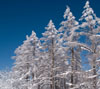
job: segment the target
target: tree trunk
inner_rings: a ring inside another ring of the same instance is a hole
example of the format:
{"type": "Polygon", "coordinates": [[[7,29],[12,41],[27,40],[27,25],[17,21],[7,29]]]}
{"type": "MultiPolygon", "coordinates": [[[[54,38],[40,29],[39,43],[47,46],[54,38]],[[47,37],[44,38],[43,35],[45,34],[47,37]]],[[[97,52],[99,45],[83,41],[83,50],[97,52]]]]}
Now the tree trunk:
{"type": "MultiPolygon", "coordinates": [[[[63,88],[66,89],[67,88],[66,83],[66,78],[63,78],[63,88]]],[[[65,66],[63,66],[63,73],[65,70],[65,66]]],[[[64,59],[63,64],[65,61],[64,59]]]]}
{"type": "MultiPolygon", "coordinates": [[[[97,89],[97,78],[95,76],[93,79],[93,89],[97,89]]],[[[97,75],[96,70],[96,66],[93,66],[93,75],[97,75]]]]}
{"type": "MultiPolygon", "coordinates": [[[[93,74],[94,76],[97,75],[96,66],[96,57],[92,57],[94,58],[93,61],[93,74]]],[[[97,78],[95,76],[93,79],[93,89],[97,89],[97,78]]],[[[96,49],[94,41],[94,39],[92,45],[94,53],[93,52],[94,56],[96,53],[96,49]]]]}
{"type": "MultiPolygon", "coordinates": [[[[93,74],[94,76],[97,75],[96,66],[96,58],[94,56],[93,63],[93,67],[92,65],[93,70],[93,74]]],[[[95,40],[92,40],[92,45],[93,53],[93,57],[95,53],[96,55],[96,49],[95,40]]],[[[95,76],[93,79],[93,89],[97,89],[97,78],[95,76]]],[[[91,24],[89,27],[91,31],[91,35],[93,35],[93,26],[91,24]]]]}
{"type": "Polygon", "coordinates": [[[74,61],[75,63],[74,56],[74,49],[73,48],[71,49],[72,55],[71,66],[72,70],[71,77],[71,85],[72,83],[71,88],[75,87],[73,86],[74,82],[74,61]]]}
{"type": "Polygon", "coordinates": [[[51,89],[55,89],[55,81],[54,74],[55,76],[54,69],[54,60],[55,62],[54,55],[54,39],[52,39],[52,43],[51,54],[52,61],[51,68],[51,83],[52,81],[51,89]]]}

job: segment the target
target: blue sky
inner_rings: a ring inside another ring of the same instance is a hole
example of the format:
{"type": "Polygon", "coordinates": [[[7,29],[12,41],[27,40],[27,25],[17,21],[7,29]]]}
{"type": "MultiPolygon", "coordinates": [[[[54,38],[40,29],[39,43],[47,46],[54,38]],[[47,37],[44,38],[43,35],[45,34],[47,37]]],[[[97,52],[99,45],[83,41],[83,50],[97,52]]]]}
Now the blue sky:
{"type": "MultiPolygon", "coordinates": [[[[52,19],[58,29],[60,23],[63,19],[63,15],[66,8],[66,5],[69,5],[71,9],[71,10],[76,17],[77,21],[80,18],[83,7],[86,1],[87,0],[0,0],[0,70],[3,69],[8,68],[6,67],[11,68],[12,66],[14,61],[10,58],[14,55],[14,50],[20,45],[21,45],[24,40],[26,35],[30,35],[32,30],[34,29],[34,30],[37,34],[38,37],[41,37],[41,32],[42,34],[45,30],[44,28],[48,23],[50,19],[52,19]]],[[[100,17],[100,0],[90,0],[90,4],[91,6],[94,10],[98,17],[100,17]]]]}

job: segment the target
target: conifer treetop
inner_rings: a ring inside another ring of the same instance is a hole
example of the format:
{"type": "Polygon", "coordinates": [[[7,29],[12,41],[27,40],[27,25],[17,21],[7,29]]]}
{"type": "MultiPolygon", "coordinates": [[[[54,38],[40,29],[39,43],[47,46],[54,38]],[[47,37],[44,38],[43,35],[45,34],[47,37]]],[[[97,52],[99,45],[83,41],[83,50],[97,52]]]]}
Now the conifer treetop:
{"type": "Polygon", "coordinates": [[[73,27],[71,25],[77,25],[79,24],[78,21],[75,20],[75,16],[72,13],[69,6],[68,5],[64,13],[64,16],[63,17],[64,17],[64,19],[66,19],[66,21],[63,21],[61,22],[61,25],[67,26],[67,27],[73,27]],[[72,24],[70,25],[70,24],[72,24]]]}
{"type": "Polygon", "coordinates": [[[52,20],[50,20],[47,26],[46,28],[45,26],[46,31],[43,33],[43,37],[44,36],[51,38],[54,38],[56,36],[57,32],[57,31],[54,24],[52,20]]]}
{"type": "Polygon", "coordinates": [[[84,12],[83,10],[82,15],[80,19],[79,18],[80,21],[84,19],[87,21],[92,21],[96,16],[96,15],[93,10],[90,6],[90,5],[89,1],[87,1],[84,7],[84,12]]]}
{"type": "Polygon", "coordinates": [[[63,15],[64,19],[70,20],[75,19],[75,15],[74,17],[71,11],[69,6],[67,6],[66,11],[65,9],[64,16],[63,15]]]}
{"type": "Polygon", "coordinates": [[[47,26],[48,27],[45,27],[46,30],[55,29],[55,26],[52,20],[50,20],[47,26]]]}

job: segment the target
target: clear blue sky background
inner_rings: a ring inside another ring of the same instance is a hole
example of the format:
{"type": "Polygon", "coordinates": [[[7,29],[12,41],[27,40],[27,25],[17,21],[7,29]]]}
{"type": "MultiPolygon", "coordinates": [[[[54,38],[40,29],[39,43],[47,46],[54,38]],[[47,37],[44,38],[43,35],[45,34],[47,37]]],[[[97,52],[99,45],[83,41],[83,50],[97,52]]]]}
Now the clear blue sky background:
{"type": "MultiPolygon", "coordinates": [[[[60,23],[63,19],[63,14],[66,8],[66,5],[69,5],[71,9],[71,10],[76,17],[77,21],[80,18],[83,7],[86,1],[87,0],[0,0],[0,70],[7,68],[7,67],[10,68],[12,67],[14,61],[10,57],[14,55],[14,50],[20,45],[22,44],[23,40],[25,40],[25,36],[31,34],[32,29],[34,29],[37,34],[38,37],[41,37],[41,32],[42,34],[45,30],[44,28],[48,23],[50,19],[52,19],[58,29],[60,23]]],[[[100,0],[90,0],[91,7],[93,8],[98,17],[100,17],[100,0]]]]}

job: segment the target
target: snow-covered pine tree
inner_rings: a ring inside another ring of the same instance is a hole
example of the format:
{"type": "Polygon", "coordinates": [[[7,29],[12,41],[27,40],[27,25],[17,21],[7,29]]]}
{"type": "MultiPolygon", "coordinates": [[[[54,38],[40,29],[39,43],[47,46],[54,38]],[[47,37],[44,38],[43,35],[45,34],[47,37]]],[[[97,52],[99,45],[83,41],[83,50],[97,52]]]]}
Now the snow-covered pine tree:
{"type": "Polygon", "coordinates": [[[41,56],[40,50],[41,44],[40,46],[40,41],[36,35],[36,34],[33,30],[32,33],[30,37],[29,38],[32,48],[32,51],[33,55],[30,55],[31,59],[30,63],[31,67],[30,65],[31,69],[30,67],[31,75],[31,80],[30,85],[31,83],[30,88],[39,89],[39,84],[34,85],[36,84],[34,83],[36,83],[38,79],[37,79],[39,74],[38,73],[38,69],[39,71],[38,66],[40,65],[37,65],[41,62],[39,60],[41,56]]]}
{"type": "Polygon", "coordinates": [[[79,25],[78,21],[75,20],[75,18],[70,10],[70,9],[67,5],[67,8],[64,14],[64,19],[66,19],[66,20],[61,22],[61,26],[62,25],[59,29],[59,32],[62,32],[63,35],[62,36],[64,47],[66,47],[67,50],[66,51],[67,54],[65,54],[69,56],[68,60],[69,58],[69,73],[66,74],[68,79],[69,80],[65,83],[70,87],[68,88],[75,88],[80,87],[78,83],[81,83],[79,77],[81,73],[81,64],[80,51],[80,47],[83,46],[85,47],[86,46],[78,42],[79,34],[79,32],[77,31],[79,27],[79,25]]]}
{"type": "Polygon", "coordinates": [[[64,53],[64,49],[60,44],[62,43],[57,39],[60,39],[58,34],[57,34],[58,32],[55,27],[55,26],[52,21],[51,19],[47,27],[46,28],[47,32],[46,30],[43,34],[43,37],[41,38],[42,44],[42,49],[41,49],[45,54],[43,58],[45,65],[43,73],[45,75],[42,75],[42,78],[46,79],[45,80],[43,84],[41,85],[45,87],[42,87],[42,89],[47,89],[45,88],[52,89],[59,89],[61,88],[60,84],[61,85],[60,83],[62,71],[64,65],[66,65],[64,61],[66,59],[64,53]]]}
{"type": "Polygon", "coordinates": [[[42,43],[43,45],[42,49],[46,56],[47,54],[47,57],[44,56],[45,62],[46,60],[46,65],[44,66],[46,66],[43,72],[44,75],[42,75],[42,79],[43,77],[45,79],[43,84],[42,87],[43,85],[42,89],[48,88],[49,89],[55,89],[55,77],[54,79],[55,74],[54,70],[55,62],[54,52],[55,40],[55,36],[57,33],[57,31],[52,21],[51,19],[48,25],[48,27],[46,27],[47,31],[43,33],[43,38],[41,38],[42,43]]]}
{"type": "Polygon", "coordinates": [[[39,47],[38,41],[38,37],[37,39],[36,34],[33,30],[32,33],[32,35],[30,37],[26,36],[26,39],[21,46],[18,47],[15,51],[16,56],[12,57],[15,59],[15,63],[13,64],[15,64],[13,68],[14,75],[15,79],[14,86],[20,89],[29,89],[27,88],[31,85],[28,83],[32,83],[34,79],[35,75],[34,68],[35,68],[35,64],[34,61],[36,57],[37,59],[38,55],[35,54],[38,54],[38,45],[39,47]]]}
{"type": "Polygon", "coordinates": [[[99,26],[100,28],[99,24],[100,26],[100,19],[96,17],[96,15],[91,7],[90,8],[89,1],[87,1],[84,7],[84,10],[82,14],[83,14],[80,20],[84,21],[83,23],[82,21],[81,28],[81,35],[85,35],[87,40],[89,41],[85,41],[85,44],[90,47],[91,51],[89,51],[88,56],[89,63],[91,67],[91,68],[88,72],[89,75],[88,75],[86,80],[88,80],[89,85],[86,86],[89,86],[88,89],[98,89],[100,88],[99,84],[100,84],[98,71],[100,67],[100,65],[98,65],[100,60],[99,61],[100,55],[99,57],[100,53],[99,55],[100,40],[100,31],[99,26]]]}

